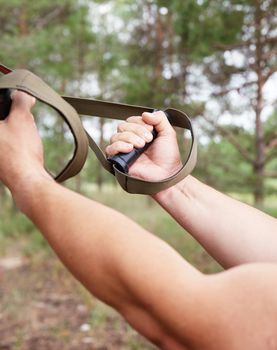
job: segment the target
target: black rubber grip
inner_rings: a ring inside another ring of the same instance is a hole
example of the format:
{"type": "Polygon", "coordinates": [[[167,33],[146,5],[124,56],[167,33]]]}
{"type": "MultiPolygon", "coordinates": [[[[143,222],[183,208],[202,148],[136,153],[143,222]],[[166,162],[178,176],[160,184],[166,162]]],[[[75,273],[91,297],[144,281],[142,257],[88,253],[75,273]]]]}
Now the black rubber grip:
{"type": "Polygon", "coordinates": [[[12,102],[11,97],[11,90],[9,89],[0,89],[0,120],[4,120],[9,114],[12,102]]]}
{"type": "MultiPolygon", "coordinates": [[[[157,132],[154,128],[152,132],[153,137],[152,141],[148,143],[146,143],[144,147],[140,148],[134,148],[131,152],[127,153],[118,153],[117,155],[110,157],[107,158],[111,163],[115,165],[117,169],[126,174],[128,174],[129,168],[139,157],[142,153],[146,151],[147,149],[152,143],[157,136],[157,132]]],[[[168,119],[170,119],[169,118],[168,114],[164,112],[166,115],[168,119]]],[[[153,110],[156,111],[158,110],[153,110]]]]}
{"type": "Polygon", "coordinates": [[[150,142],[145,144],[145,146],[141,148],[134,148],[131,152],[127,153],[120,153],[114,156],[106,158],[108,159],[108,160],[116,166],[116,168],[122,172],[127,174],[129,170],[129,168],[138,158],[142,153],[146,151],[146,150],[151,144],[157,136],[157,132],[154,128],[152,132],[153,138],[154,139],[150,142]]]}

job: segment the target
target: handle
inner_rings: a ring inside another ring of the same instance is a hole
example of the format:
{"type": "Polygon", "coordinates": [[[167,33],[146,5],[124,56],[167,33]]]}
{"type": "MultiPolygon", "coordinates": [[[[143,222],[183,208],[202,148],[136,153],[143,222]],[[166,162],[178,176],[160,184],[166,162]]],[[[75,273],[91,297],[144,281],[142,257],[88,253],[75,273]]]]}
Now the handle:
{"type": "Polygon", "coordinates": [[[0,120],[4,120],[8,115],[9,114],[12,102],[11,97],[11,90],[9,89],[0,89],[0,120]]]}
{"type": "Polygon", "coordinates": [[[154,128],[152,132],[153,137],[152,141],[148,143],[146,143],[144,147],[140,148],[134,148],[131,152],[127,153],[118,153],[117,155],[110,157],[107,158],[111,163],[115,165],[118,170],[126,174],[128,173],[129,169],[129,168],[139,157],[143,152],[145,152],[152,143],[157,136],[157,132],[154,128]]]}
{"type": "MultiPolygon", "coordinates": [[[[107,160],[114,164],[117,169],[122,172],[126,174],[128,174],[129,168],[139,157],[143,152],[145,152],[152,143],[157,136],[158,134],[154,127],[152,132],[153,138],[151,142],[145,144],[145,146],[141,148],[134,148],[131,152],[127,153],[118,153],[117,155],[110,157],[107,158],[107,160]]],[[[168,119],[170,119],[169,118],[168,114],[164,112],[166,115],[168,119]]],[[[155,108],[154,112],[157,111],[155,108]]]]}

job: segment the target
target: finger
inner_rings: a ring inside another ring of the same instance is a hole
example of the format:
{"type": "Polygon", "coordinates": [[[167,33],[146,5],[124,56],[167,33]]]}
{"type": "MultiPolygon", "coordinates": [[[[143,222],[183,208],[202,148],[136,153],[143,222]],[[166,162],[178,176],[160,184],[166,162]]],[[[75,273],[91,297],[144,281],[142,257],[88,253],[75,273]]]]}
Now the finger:
{"type": "Polygon", "coordinates": [[[105,151],[108,156],[112,156],[117,154],[120,153],[128,153],[132,151],[134,147],[133,146],[131,143],[129,143],[122,141],[117,141],[111,145],[107,146],[105,150],[105,151]]]}
{"type": "Polygon", "coordinates": [[[146,142],[150,142],[153,138],[153,136],[151,132],[145,127],[141,125],[134,123],[122,122],[124,123],[119,124],[118,128],[118,132],[120,133],[125,132],[130,132],[135,134],[146,141],[146,142]]]}
{"type": "Polygon", "coordinates": [[[14,91],[13,91],[11,95],[12,103],[11,107],[10,116],[14,116],[19,115],[17,116],[27,117],[25,116],[32,118],[31,109],[34,105],[36,101],[34,97],[27,94],[27,93],[20,91],[16,90],[14,91]]]}
{"type": "Polygon", "coordinates": [[[142,118],[141,116],[134,116],[127,118],[126,121],[131,123],[135,123],[141,125],[145,127],[150,131],[154,130],[153,129],[153,126],[145,123],[142,118]]]}
{"type": "Polygon", "coordinates": [[[164,112],[160,111],[158,111],[153,113],[145,112],[142,114],[142,118],[144,122],[151,125],[155,127],[156,131],[160,134],[164,135],[168,135],[175,134],[175,130],[173,129],[166,116],[164,112]]]}
{"type": "Polygon", "coordinates": [[[124,132],[114,134],[111,138],[110,143],[114,143],[118,141],[121,141],[126,142],[131,144],[135,147],[140,148],[145,146],[146,140],[133,133],[133,132],[126,131],[124,132]]]}

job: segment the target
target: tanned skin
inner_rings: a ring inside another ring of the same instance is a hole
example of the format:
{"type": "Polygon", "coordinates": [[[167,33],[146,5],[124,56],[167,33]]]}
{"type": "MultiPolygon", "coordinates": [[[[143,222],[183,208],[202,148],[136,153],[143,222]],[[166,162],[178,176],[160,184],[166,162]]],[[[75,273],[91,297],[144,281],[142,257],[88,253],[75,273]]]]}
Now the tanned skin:
{"type": "MultiPolygon", "coordinates": [[[[91,293],[120,312],[132,326],[161,349],[230,350],[241,349],[262,350],[277,349],[277,220],[246,205],[236,201],[208,187],[192,177],[187,178],[177,185],[154,196],[155,200],[162,206],[212,254],[228,270],[214,275],[204,275],[192,266],[167,244],[120,213],[71,191],[55,182],[43,168],[43,148],[31,112],[35,99],[17,90],[13,95],[13,105],[9,117],[0,123],[0,180],[9,188],[18,207],[36,225],[68,269],[91,293]]],[[[108,155],[129,151],[135,146],[141,146],[151,140],[151,131],[154,126],[158,132],[158,138],[131,168],[131,174],[145,179],[158,180],[174,173],[181,166],[175,133],[162,112],[131,117],[121,125],[106,150],[108,155]]]]}

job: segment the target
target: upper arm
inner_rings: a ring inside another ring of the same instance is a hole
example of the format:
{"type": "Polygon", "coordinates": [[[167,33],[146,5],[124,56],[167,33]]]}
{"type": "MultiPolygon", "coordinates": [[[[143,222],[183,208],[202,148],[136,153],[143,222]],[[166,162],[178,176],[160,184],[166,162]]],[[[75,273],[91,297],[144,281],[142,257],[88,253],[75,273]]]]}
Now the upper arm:
{"type": "Polygon", "coordinates": [[[275,291],[277,287],[277,267],[273,265],[252,264],[235,268],[219,274],[208,276],[199,274],[189,277],[183,274],[183,281],[178,277],[179,271],[175,275],[165,277],[166,283],[160,282],[160,292],[153,301],[150,296],[148,305],[131,304],[127,307],[125,315],[128,321],[137,329],[161,348],[168,349],[241,349],[245,348],[258,349],[272,349],[266,345],[277,340],[275,328],[277,317],[277,300],[275,291]]]}
{"type": "MultiPolygon", "coordinates": [[[[208,277],[209,293],[205,309],[207,314],[217,320],[215,323],[217,330],[210,329],[216,337],[218,344],[222,344],[221,349],[272,349],[276,349],[277,339],[277,297],[276,293],[277,287],[277,264],[256,263],[242,265],[212,276],[208,277]]],[[[204,323],[203,328],[209,329],[209,325],[204,323]]],[[[205,349],[214,348],[206,346],[205,349]]]]}
{"type": "MultiPolygon", "coordinates": [[[[245,265],[213,276],[205,276],[190,265],[167,244],[132,222],[126,219],[115,227],[111,233],[107,232],[104,236],[105,252],[104,256],[110,257],[105,262],[108,266],[107,273],[109,277],[108,287],[112,286],[116,293],[110,293],[106,300],[121,312],[133,326],[161,347],[166,348],[165,344],[172,340],[180,344],[180,348],[213,350],[216,343],[216,349],[228,349],[225,345],[244,339],[245,347],[254,349],[252,345],[253,333],[257,334],[257,343],[264,339],[264,328],[269,335],[277,333],[272,331],[272,324],[276,324],[277,304],[274,289],[277,290],[277,266],[268,264],[245,265]],[[263,328],[259,325],[262,319],[263,328]]],[[[265,348],[263,343],[258,349],[265,348]]]]}

